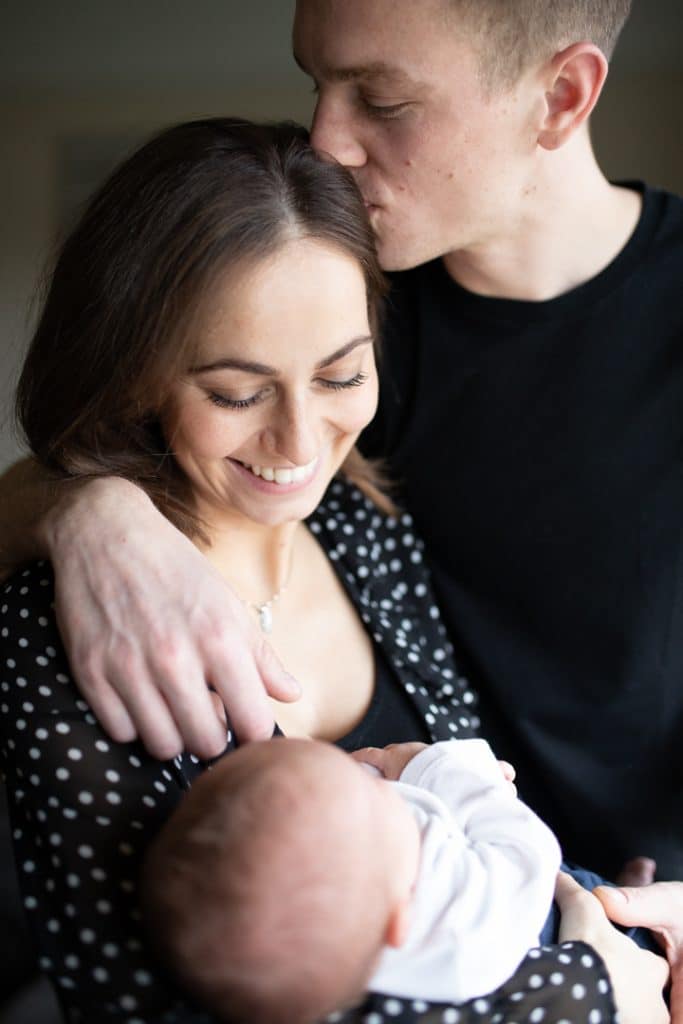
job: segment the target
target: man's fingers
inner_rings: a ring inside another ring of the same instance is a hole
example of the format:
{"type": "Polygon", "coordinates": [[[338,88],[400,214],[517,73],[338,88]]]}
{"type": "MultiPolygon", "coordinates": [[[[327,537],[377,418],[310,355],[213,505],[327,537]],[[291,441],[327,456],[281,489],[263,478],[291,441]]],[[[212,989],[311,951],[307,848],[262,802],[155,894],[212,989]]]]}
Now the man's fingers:
{"type": "Polygon", "coordinates": [[[180,754],[184,748],[183,739],[167,703],[154,682],[138,673],[135,678],[135,685],[130,688],[128,678],[117,677],[113,672],[110,676],[113,685],[119,693],[123,693],[127,708],[134,723],[140,740],[152,756],[161,760],[168,760],[180,754]]]}
{"type": "Polygon", "coordinates": [[[182,749],[206,760],[219,756],[225,750],[227,739],[227,726],[224,709],[220,714],[207,685],[201,664],[188,665],[169,678],[157,677],[156,684],[166,702],[182,741],[182,749]]]}
{"type": "Polygon", "coordinates": [[[134,741],[137,737],[137,729],[125,706],[113,688],[104,679],[92,680],[82,679],[82,687],[83,693],[92,712],[105,732],[116,742],[125,743],[134,741]]]}
{"type": "Polygon", "coordinates": [[[251,651],[242,646],[240,653],[234,650],[217,650],[214,657],[209,680],[227,709],[230,726],[236,738],[240,743],[268,739],[272,736],[275,722],[273,710],[251,651]]]}
{"type": "Polygon", "coordinates": [[[286,671],[271,646],[264,640],[258,643],[255,653],[255,659],[256,667],[268,695],[275,700],[283,702],[293,702],[299,699],[301,695],[301,687],[297,680],[286,671]]]}
{"type": "Polygon", "coordinates": [[[624,865],[615,880],[618,886],[644,886],[652,884],[655,880],[656,868],[656,861],[648,857],[639,856],[631,859],[624,865]]]}

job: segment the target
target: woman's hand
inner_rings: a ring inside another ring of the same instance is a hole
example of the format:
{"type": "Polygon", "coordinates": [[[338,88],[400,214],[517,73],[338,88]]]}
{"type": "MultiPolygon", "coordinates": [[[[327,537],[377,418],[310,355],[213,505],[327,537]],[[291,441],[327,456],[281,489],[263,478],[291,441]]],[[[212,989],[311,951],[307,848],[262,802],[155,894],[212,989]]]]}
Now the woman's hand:
{"type": "Polygon", "coordinates": [[[110,477],[71,488],[45,518],[44,537],[55,570],[56,614],[75,680],[106,732],[122,743],[139,736],[152,755],[166,760],[184,749],[206,758],[218,755],[226,745],[225,727],[216,716],[207,687],[213,686],[225,706],[233,731],[242,740],[267,738],[272,734],[273,716],[267,697],[290,702],[300,695],[298,684],[285,672],[241,602],[193,544],[162,516],[143,492],[125,480],[110,477]]]}
{"type": "Polygon", "coordinates": [[[643,926],[653,931],[660,941],[670,966],[672,987],[670,1003],[672,1024],[683,1024],[683,882],[674,881],[655,883],[647,887],[615,888],[600,886],[594,891],[609,918],[617,923],[628,926],[643,926]]]}
{"type": "Polygon", "coordinates": [[[662,993],[669,979],[669,971],[665,959],[639,947],[630,939],[612,926],[599,900],[568,875],[559,873],[555,897],[561,909],[560,941],[580,940],[592,946],[604,962],[610,977],[621,1024],[668,1024],[670,1018],[662,993]]]}

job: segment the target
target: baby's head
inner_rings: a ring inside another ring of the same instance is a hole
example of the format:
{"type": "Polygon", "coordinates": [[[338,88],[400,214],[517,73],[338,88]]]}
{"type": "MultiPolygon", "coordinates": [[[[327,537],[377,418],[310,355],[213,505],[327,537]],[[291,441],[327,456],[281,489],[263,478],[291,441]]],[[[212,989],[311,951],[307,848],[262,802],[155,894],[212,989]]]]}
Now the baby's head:
{"type": "Polygon", "coordinates": [[[152,941],[185,988],[222,1020],[265,1024],[308,1024],[361,996],[383,946],[402,942],[411,887],[417,872],[419,836],[411,811],[387,782],[369,774],[350,757],[327,743],[283,739],[251,744],[230,754],[197,781],[149,850],[142,885],[143,908],[152,941]]]}

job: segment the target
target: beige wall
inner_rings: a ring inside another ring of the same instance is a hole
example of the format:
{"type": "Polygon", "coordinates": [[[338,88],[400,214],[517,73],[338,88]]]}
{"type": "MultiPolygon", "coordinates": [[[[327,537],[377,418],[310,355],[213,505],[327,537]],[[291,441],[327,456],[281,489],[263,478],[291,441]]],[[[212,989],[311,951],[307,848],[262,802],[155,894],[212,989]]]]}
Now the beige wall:
{"type": "MultiPolygon", "coordinates": [[[[604,170],[611,179],[644,179],[650,184],[683,194],[683,68],[676,71],[620,71],[618,65],[611,74],[593,118],[592,132],[596,152],[604,170]]],[[[680,39],[681,65],[683,65],[683,38],[680,39]]]]}

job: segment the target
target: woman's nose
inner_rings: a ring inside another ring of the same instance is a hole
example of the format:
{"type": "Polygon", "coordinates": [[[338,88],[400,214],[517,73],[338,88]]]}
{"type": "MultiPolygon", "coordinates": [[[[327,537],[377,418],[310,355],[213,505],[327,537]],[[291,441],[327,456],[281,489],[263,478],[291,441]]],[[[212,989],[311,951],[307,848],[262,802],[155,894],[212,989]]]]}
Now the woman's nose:
{"type": "Polygon", "coordinates": [[[319,453],[321,441],[318,425],[307,404],[303,401],[287,403],[279,412],[277,416],[267,428],[263,446],[275,456],[294,466],[308,465],[319,453]]]}
{"type": "Polygon", "coordinates": [[[324,97],[321,92],[318,98],[313,118],[310,138],[312,146],[318,151],[328,153],[344,166],[351,168],[363,167],[367,161],[367,154],[358,137],[358,132],[352,112],[347,110],[343,101],[324,97]]]}

